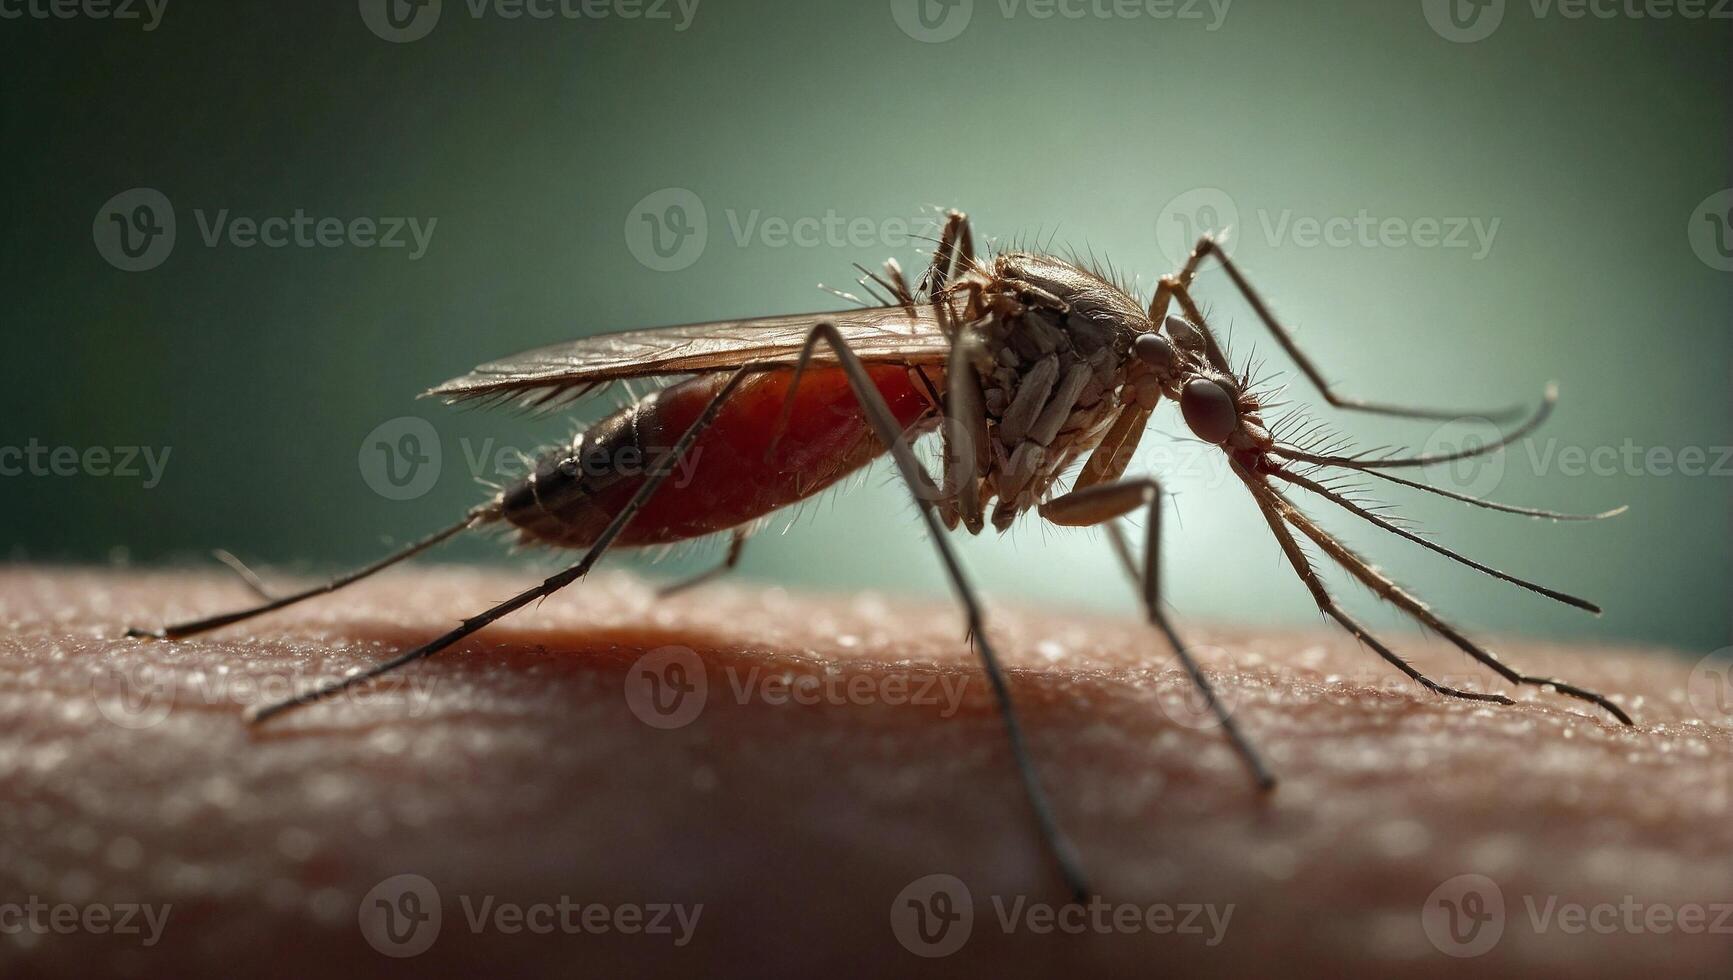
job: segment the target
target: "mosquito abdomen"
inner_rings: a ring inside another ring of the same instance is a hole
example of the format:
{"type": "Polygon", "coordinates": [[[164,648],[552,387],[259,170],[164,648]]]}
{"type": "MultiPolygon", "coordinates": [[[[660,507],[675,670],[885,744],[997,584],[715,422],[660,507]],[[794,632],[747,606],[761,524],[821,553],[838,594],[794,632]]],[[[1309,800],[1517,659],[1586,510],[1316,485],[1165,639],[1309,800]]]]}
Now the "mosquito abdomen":
{"type": "MultiPolygon", "coordinates": [[[[532,475],[501,493],[498,512],[529,542],[574,548],[590,546],[656,467],[671,473],[620,536],[617,543],[628,546],[672,543],[738,527],[818,493],[883,453],[839,368],[814,367],[803,376],[784,430],[772,449],[774,430],[787,398],[792,371],[772,371],[748,379],[722,407],[716,419],[682,459],[673,459],[672,448],[726,380],[725,375],[702,375],[672,386],[604,418],[566,445],[539,458],[532,475]]],[[[867,370],[904,429],[919,428],[934,416],[923,382],[903,365],[872,365],[867,370]]],[[[943,383],[932,368],[925,369],[935,385],[943,383]]]]}

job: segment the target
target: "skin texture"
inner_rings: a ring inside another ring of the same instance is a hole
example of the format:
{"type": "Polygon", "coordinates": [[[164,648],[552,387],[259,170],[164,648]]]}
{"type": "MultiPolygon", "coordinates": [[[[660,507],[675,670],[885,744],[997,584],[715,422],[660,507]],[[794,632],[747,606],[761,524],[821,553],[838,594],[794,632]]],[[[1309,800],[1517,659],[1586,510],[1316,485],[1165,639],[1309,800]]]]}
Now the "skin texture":
{"type": "MultiPolygon", "coordinates": [[[[529,584],[530,573],[410,568],[245,625],[177,643],[118,639],[121,627],[231,608],[249,597],[221,575],[13,568],[0,575],[0,901],[89,906],[125,902],[172,904],[160,935],[0,933],[4,975],[503,975],[530,969],[582,976],[713,972],[959,975],[1214,973],[1279,975],[1726,976],[1733,967],[1733,914],[1712,934],[1653,931],[1644,918],[1706,905],[1700,931],[1733,899],[1733,730],[1688,697],[1693,657],[1516,642],[1498,647],[1509,660],[1609,691],[1639,719],[1634,731],[1559,696],[1525,689],[1512,709],[1441,700],[1417,689],[1347,637],[1321,628],[1269,633],[1188,624],[1199,658],[1282,782],[1260,798],[1152,630],[1137,621],[993,608],[992,621],[1041,773],[1099,891],[1113,904],[1234,906],[1220,933],[1200,912],[1197,935],[1123,931],[1074,935],[1002,930],[997,906],[1060,905],[1065,898],[1016,782],[995,707],[951,606],[879,596],[815,598],[728,584],[661,601],[639,580],[600,574],[372,690],[249,730],[238,717],[260,684],[306,683],[376,661],[529,584]],[[675,935],[529,934],[495,918],[474,934],[467,917],[482,905],[554,903],[703,903],[686,946],[675,935]],[[956,875],[973,901],[974,923],[959,951],[935,960],[914,956],[892,928],[905,886],[932,873],[956,875]],[[442,922],[430,949],[403,959],[377,952],[361,926],[370,890],[399,874],[423,875],[437,890],[442,922]],[[1422,909],[1460,897],[1460,874],[1490,877],[1506,903],[1503,935],[1483,956],[1453,959],[1427,938],[1422,909]],[[673,646],[657,663],[701,664],[709,690],[686,725],[653,728],[640,656],[673,646]],[[813,703],[783,703],[776,677],[832,678],[813,703]],[[1601,927],[1566,931],[1558,906],[1602,904],[1601,927]]],[[[1393,632],[1417,664],[1448,684],[1506,690],[1451,649],[1393,632]]]]}

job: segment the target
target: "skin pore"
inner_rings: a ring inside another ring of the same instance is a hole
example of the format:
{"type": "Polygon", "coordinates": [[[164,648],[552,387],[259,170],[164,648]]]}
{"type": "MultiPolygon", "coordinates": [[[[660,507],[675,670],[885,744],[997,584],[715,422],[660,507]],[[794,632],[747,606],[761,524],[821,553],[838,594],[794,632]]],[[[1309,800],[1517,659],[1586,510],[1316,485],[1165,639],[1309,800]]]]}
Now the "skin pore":
{"type": "Polygon", "coordinates": [[[8,975],[400,974],[420,977],[549,969],[599,976],[710,971],[1051,975],[1062,972],[1477,976],[1726,975],[1733,964],[1733,720],[1692,694],[1692,658],[1524,641],[1497,645],[1510,661],[1606,690],[1637,718],[1635,730],[1552,692],[1510,689],[1442,643],[1409,634],[1391,637],[1433,678],[1517,697],[1514,708],[1448,700],[1425,693],[1337,630],[1258,631],[1185,623],[1202,665],[1281,783],[1260,797],[1155,632],[1138,620],[1029,611],[991,603],[991,620],[1036,762],[1101,901],[1075,915],[1032,826],[989,691],[952,605],[887,596],[807,597],[741,584],[712,585],[663,601],[639,579],[601,573],[380,684],[248,729],[239,719],[245,706],[385,658],[531,581],[531,573],[419,567],[392,571],[337,595],[180,643],[119,639],[120,627],[216,611],[247,601],[242,587],[223,575],[10,568],[0,579],[0,969],[8,975]],[[908,941],[907,916],[942,873],[964,886],[973,924],[954,953],[908,941]],[[425,952],[366,931],[370,906],[399,925],[440,921],[425,952]],[[423,877],[434,891],[406,901],[402,874],[423,877]]]}

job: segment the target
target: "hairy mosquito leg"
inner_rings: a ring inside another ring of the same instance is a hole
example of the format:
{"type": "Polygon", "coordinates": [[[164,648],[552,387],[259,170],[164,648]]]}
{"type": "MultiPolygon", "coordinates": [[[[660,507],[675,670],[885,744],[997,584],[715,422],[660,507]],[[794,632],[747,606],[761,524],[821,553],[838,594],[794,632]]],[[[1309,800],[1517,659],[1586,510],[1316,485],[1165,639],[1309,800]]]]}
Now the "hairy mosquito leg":
{"type": "Polygon", "coordinates": [[[1277,318],[1264,300],[1220,247],[1213,236],[1206,234],[1199,239],[1184,266],[1176,275],[1164,277],[1159,283],[1150,307],[1151,322],[1157,325],[1162,323],[1167,313],[1169,299],[1178,294],[1186,294],[1205,257],[1214,256],[1263,324],[1329,404],[1339,409],[1419,419],[1451,420],[1467,416],[1482,417],[1496,420],[1516,417],[1523,412],[1522,406],[1511,406],[1493,411],[1453,411],[1419,408],[1372,401],[1338,395],[1316,366],[1297,344],[1291,333],[1277,318]]]}
{"type": "Polygon", "coordinates": [[[664,598],[695,588],[718,578],[737,567],[750,533],[741,529],[736,529],[730,533],[730,541],[723,561],[716,566],[688,577],[663,586],[658,589],[658,596],[664,598]]]}
{"type": "Polygon", "coordinates": [[[1271,491],[1261,488],[1249,477],[1242,472],[1255,501],[1292,568],[1310,592],[1322,612],[1404,674],[1432,693],[1468,700],[1510,705],[1516,702],[1502,695],[1464,691],[1434,682],[1390,649],[1342,608],[1328,590],[1282,519],[1286,515],[1280,498],[1271,491]]]}
{"type": "Polygon", "coordinates": [[[963,212],[953,209],[948,212],[932,262],[924,276],[923,286],[932,294],[940,293],[959,270],[973,266],[976,260],[972,232],[968,218],[963,212]]]}
{"type": "Polygon", "coordinates": [[[802,370],[812,358],[819,343],[825,343],[835,355],[858,402],[879,440],[887,447],[904,482],[914,497],[927,531],[967,617],[968,630],[1000,709],[1014,760],[1028,800],[1046,844],[1076,901],[1086,902],[1090,893],[1076,850],[1060,829],[1049,798],[1035,769],[1002,665],[986,634],[984,610],[946,537],[938,514],[937,489],[913,453],[899,423],[851,347],[833,324],[822,321],[809,333],[789,388],[791,397],[802,370]]]}
{"type": "Polygon", "coordinates": [[[1264,488],[1271,502],[1282,516],[1313,541],[1343,568],[1368,587],[1481,663],[1513,684],[1552,688],[1560,693],[1598,706],[1627,726],[1635,725],[1629,714],[1604,695],[1555,679],[1525,674],[1507,665],[1494,654],[1471,640],[1432,611],[1428,606],[1345,546],[1271,488],[1264,488]]]}
{"type": "Polygon", "coordinates": [[[243,621],[296,604],[304,600],[334,592],[420,553],[492,517],[494,512],[486,506],[472,509],[461,522],[439,531],[369,565],[320,585],[228,613],[169,625],[155,630],[129,628],[124,635],[131,638],[179,639],[243,621]]]}
{"type": "Polygon", "coordinates": [[[1118,519],[1113,519],[1101,525],[1120,565],[1140,598],[1143,594],[1144,586],[1142,572],[1138,566],[1125,533],[1118,519]]]}
{"type": "Polygon", "coordinates": [[[291,709],[320,701],[416,661],[429,657],[530,603],[553,594],[586,574],[665,480],[704,430],[712,423],[729,396],[751,374],[767,369],[765,365],[747,364],[734,371],[675,444],[665,464],[652,472],[584,554],[580,561],[539,584],[464,621],[458,627],[429,642],[369,668],[282,701],[249,709],[246,719],[256,724],[291,709]]]}
{"type": "MultiPolygon", "coordinates": [[[[1410,467],[1430,465],[1490,454],[1514,443],[1534,432],[1547,420],[1558,398],[1557,386],[1549,383],[1544,390],[1542,400],[1521,423],[1492,442],[1452,452],[1406,457],[1366,458],[1319,455],[1280,445],[1271,448],[1271,452],[1288,459],[1320,465],[1334,465],[1359,469],[1410,467]]],[[[1164,277],[1162,282],[1178,300],[1189,321],[1201,334],[1210,360],[1224,373],[1233,374],[1232,369],[1203,313],[1186,286],[1174,282],[1174,276],[1164,277]]],[[[1428,418],[1435,417],[1455,419],[1461,415],[1440,412],[1433,414],[1411,414],[1411,417],[1428,418]]]]}
{"type": "Polygon", "coordinates": [[[260,577],[237,556],[225,549],[212,549],[211,556],[229,568],[253,595],[261,601],[272,601],[275,597],[265,585],[260,577]]]}
{"type": "Polygon", "coordinates": [[[1276,782],[1259,756],[1217,696],[1213,688],[1161,608],[1159,572],[1161,487],[1156,479],[1145,477],[1118,481],[1070,492],[1040,505],[1038,513],[1045,521],[1062,526],[1083,526],[1110,525],[1125,514],[1142,506],[1147,512],[1147,534],[1144,565],[1141,577],[1143,606],[1151,624],[1157,627],[1166,637],[1181,664],[1215,716],[1235,751],[1240,755],[1259,788],[1268,791],[1276,782]]]}
{"type": "Polygon", "coordinates": [[[942,456],[946,465],[944,487],[941,498],[941,517],[955,516],[971,534],[979,534],[985,524],[981,496],[981,476],[990,464],[989,436],[986,411],[979,376],[970,361],[976,341],[970,335],[958,335],[952,344],[946,366],[945,422],[941,428],[942,456]]]}

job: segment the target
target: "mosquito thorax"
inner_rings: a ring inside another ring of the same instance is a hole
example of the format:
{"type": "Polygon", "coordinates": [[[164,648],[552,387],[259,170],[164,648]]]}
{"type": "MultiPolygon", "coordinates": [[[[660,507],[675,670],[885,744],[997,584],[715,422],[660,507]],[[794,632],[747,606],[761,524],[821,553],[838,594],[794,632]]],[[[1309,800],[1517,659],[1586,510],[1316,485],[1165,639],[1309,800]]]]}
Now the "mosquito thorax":
{"type": "Polygon", "coordinates": [[[1131,399],[1159,398],[1159,387],[1134,379],[1132,341],[1148,327],[1143,311],[1131,297],[1107,280],[1062,259],[1015,251],[1000,255],[968,283],[969,315],[985,412],[988,448],[982,473],[981,500],[999,499],[991,520],[1002,531],[1042,497],[1065,469],[1097,445],[1121,407],[1131,399]]]}

